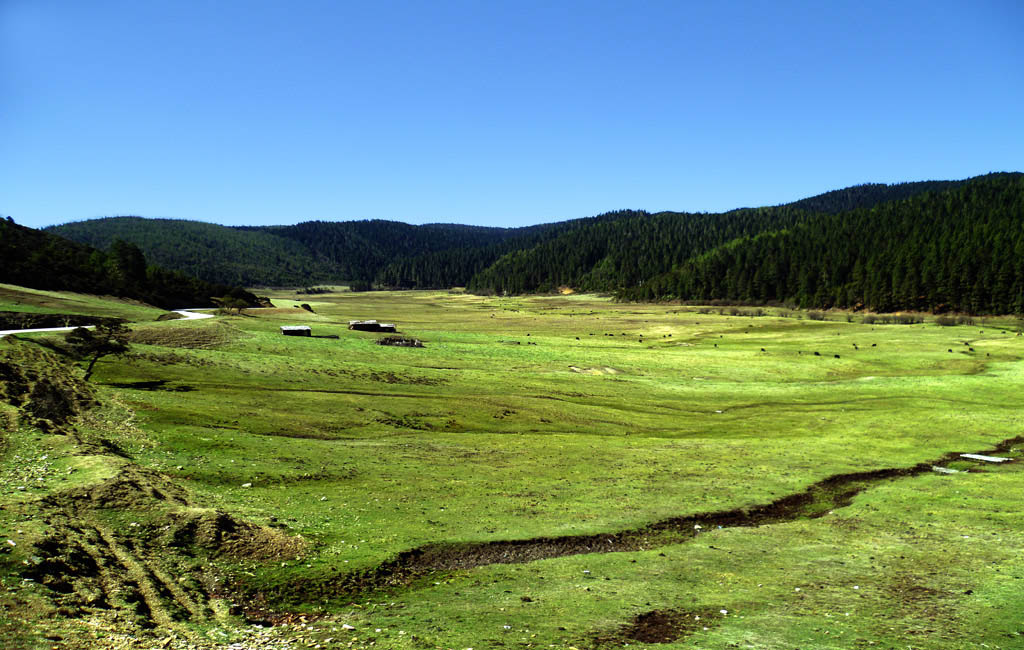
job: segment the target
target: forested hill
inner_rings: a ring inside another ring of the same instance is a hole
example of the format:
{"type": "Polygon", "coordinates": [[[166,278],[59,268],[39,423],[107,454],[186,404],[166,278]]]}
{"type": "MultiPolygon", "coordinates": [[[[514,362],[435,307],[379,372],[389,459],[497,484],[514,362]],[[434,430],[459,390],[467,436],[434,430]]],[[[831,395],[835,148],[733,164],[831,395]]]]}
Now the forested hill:
{"type": "Polygon", "coordinates": [[[383,220],[336,222],[311,221],[288,226],[231,227],[186,220],[115,217],[75,222],[53,227],[46,231],[103,249],[118,239],[137,245],[152,262],[210,281],[255,286],[300,286],[321,283],[354,282],[404,288],[445,288],[465,285],[472,275],[492,264],[507,251],[528,248],[557,235],[584,226],[622,218],[628,213],[612,212],[594,217],[520,228],[496,228],[448,224],[413,225],[383,220]]]}
{"type": "Polygon", "coordinates": [[[372,282],[387,265],[399,259],[453,249],[467,249],[485,247],[515,236],[515,229],[481,227],[452,224],[432,224],[417,226],[387,220],[367,220],[363,221],[335,222],[311,221],[289,226],[238,228],[243,232],[261,232],[301,245],[315,261],[321,274],[326,273],[336,280],[372,282]]]}
{"type": "Polygon", "coordinates": [[[548,292],[564,286],[583,291],[612,292],[624,299],[647,300],[677,299],[778,300],[816,307],[865,305],[876,309],[945,308],[969,311],[1019,310],[1020,293],[1016,288],[1021,250],[1006,248],[1022,229],[1020,210],[1005,212],[1004,203],[1018,204],[1020,174],[993,174],[968,180],[858,185],[778,206],[739,209],[721,214],[635,211],[623,210],[583,219],[512,229],[436,224],[422,226],[379,220],[334,223],[311,221],[292,226],[228,227],[188,221],[116,218],[79,222],[53,228],[54,232],[104,248],[117,238],[137,244],[151,261],[210,280],[249,285],[305,285],[347,281],[384,288],[444,288],[461,285],[482,293],[548,292]],[[961,208],[954,216],[938,208],[944,200],[961,208]]]}
{"type": "Polygon", "coordinates": [[[544,292],[564,286],[585,291],[611,291],[637,284],[647,278],[671,268],[674,263],[736,238],[774,228],[791,226],[811,217],[806,213],[786,207],[737,210],[726,214],[697,214],[666,212],[656,214],[634,213],[626,218],[589,224],[528,249],[510,252],[473,277],[468,286],[472,291],[505,293],[544,292]]]}
{"type": "Polygon", "coordinates": [[[302,244],[267,232],[234,228],[194,221],[132,217],[113,217],[70,223],[46,229],[51,233],[105,250],[117,239],[137,245],[149,260],[158,265],[194,276],[206,281],[250,286],[274,284],[297,285],[329,279],[331,275],[302,244]]]}
{"type": "Polygon", "coordinates": [[[207,282],[149,264],[139,248],[121,240],[114,241],[107,252],[51,234],[18,225],[9,219],[0,221],[0,282],[44,290],[60,290],[131,298],[167,309],[191,307],[216,306],[214,299],[230,296],[255,306],[257,297],[237,287],[207,282]]]}
{"type": "Polygon", "coordinates": [[[954,188],[967,181],[930,181],[908,182],[889,185],[885,184],[863,184],[832,191],[786,204],[786,206],[808,211],[833,214],[860,208],[868,208],[882,203],[904,199],[927,192],[938,192],[954,188]]]}
{"type": "Polygon", "coordinates": [[[966,181],[926,181],[891,185],[865,184],[834,191],[776,207],[739,209],[720,214],[663,212],[655,214],[634,213],[627,218],[589,224],[529,248],[515,249],[472,277],[467,286],[478,292],[519,293],[551,290],[563,286],[585,291],[617,292],[630,296],[645,295],[630,289],[641,286],[649,279],[668,271],[692,257],[735,239],[787,228],[830,214],[854,208],[865,208],[923,193],[958,186],[966,181]]]}
{"type": "Polygon", "coordinates": [[[619,291],[620,298],[639,300],[681,299],[686,300],[791,301],[805,307],[866,307],[879,311],[908,310],[960,311],[972,313],[1024,313],[1024,175],[1017,173],[982,176],[941,192],[929,192],[905,199],[812,219],[786,229],[774,229],[740,238],[688,259],[673,270],[619,291]]]}
{"type": "Polygon", "coordinates": [[[527,251],[558,238],[579,236],[595,226],[649,215],[642,211],[619,210],[592,217],[514,229],[507,232],[509,236],[498,242],[483,246],[453,248],[411,257],[400,258],[386,266],[377,274],[376,281],[380,286],[395,288],[444,288],[469,285],[473,278],[507,254],[516,251],[527,251]]]}
{"type": "Polygon", "coordinates": [[[518,230],[446,224],[414,225],[384,220],[336,222],[310,221],[291,226],[231,227],[194,221],[132,217],[113,217],[70,223],[53,227],[48,231],[78,242],[106,249],[117,238],[135,244],[155,263],[190,274],[208,281],[247,285],[305,285],[324,282],[359,281],[370,283],[386,265],[398,259],[451,249],[483,248],[517,236],[518,230]]]}

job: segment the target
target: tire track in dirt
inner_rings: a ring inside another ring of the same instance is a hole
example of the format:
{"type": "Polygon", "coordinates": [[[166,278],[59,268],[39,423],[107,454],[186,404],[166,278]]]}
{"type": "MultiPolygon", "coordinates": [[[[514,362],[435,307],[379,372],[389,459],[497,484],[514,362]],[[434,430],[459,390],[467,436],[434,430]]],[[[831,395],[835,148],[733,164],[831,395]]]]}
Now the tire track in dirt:
{"type": "MultiPolygon", "coordinates": [[[[494,564],[515,564],[588,553],[626,552],[648,550],[694,539],[701,530],[719,527],[753,527],[821,517],[836,509],[850,505],[856,495],[878,484],[933,472],[932,467],[960,459],[960,452],[952,452],[933,460],[902,468],[889,468],[833,475],[811,485],[802,491],[782,497],[770,503],[741,508],[669,518],[631,529],[610,533],[482,542],[429,544],[402,552],[393,559],[359,572],[289,583],[286,589],[271,591],[247,590],[243,584],[235,587],[250,597],[249,618],[267,617],[271,604],[284,605],[338,598],[354,598],[377,591],[408,587],[418,580],[434,574],[469,569],[494,564]]],[[[1015,445],[1024,444],[1024,435],[1002,441],[992,449],[973,453],[985,455],[1005,453],[1015,445]]]]}
{"type": "Polygon", "coordinates": [[[176,619],[163,603],[168,600],[173,601],[165,585],[154,578],[152,573],[143,561],[135,556],[116,541],[110,531],[100,526],[94,526],[95,529],[107,547],[120,564],[126,569],[128,577],[136,586],[145,603],[149,618],[158,626],[173,629],[182,633],[188,632],[176,619]]]}

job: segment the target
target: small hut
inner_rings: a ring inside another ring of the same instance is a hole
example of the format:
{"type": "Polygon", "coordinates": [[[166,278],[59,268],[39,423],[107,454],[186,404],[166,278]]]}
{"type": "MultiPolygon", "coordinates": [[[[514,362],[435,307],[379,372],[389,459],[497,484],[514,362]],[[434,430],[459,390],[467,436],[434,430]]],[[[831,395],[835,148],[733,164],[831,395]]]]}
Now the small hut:
{"type": "Polygon", "coordinates": [[[280,329],[282,334],[286,336],[300,336],[311,337],[311,326],[281,326],[280,329]]]}
{"type": "Polygon", "coordinates": [[[397,330],[396,325],[392,323],[381,323],[376,320],[353,320],[349,322],[349,329],[354,330],[376,332],[396,332],[397,330]]]}

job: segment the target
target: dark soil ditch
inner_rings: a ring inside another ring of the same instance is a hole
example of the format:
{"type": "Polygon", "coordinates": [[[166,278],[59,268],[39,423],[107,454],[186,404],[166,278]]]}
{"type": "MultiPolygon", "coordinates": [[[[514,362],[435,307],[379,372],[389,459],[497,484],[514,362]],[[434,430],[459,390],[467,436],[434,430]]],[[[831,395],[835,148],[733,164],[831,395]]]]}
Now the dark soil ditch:
{"type": "Polygon", "coordinates": [[[709,609],[695,610],[666,609],[641,613],[617,630],[612,632],[595,636],[592,641],[594,647],[614,646],[619,647],[630,642],[655,643],[670,643],[715,625],[725,616],[719,612],[709,609]]]}
{"type": "MultiPolygon", "coordinates": [[[[337,598],[352,599],[378,591],[403,587],[432,574],[463,570],[493,564],[514,564],[587,553],[622,552],[646,550],[683,542],[699,535],[700,531],[718,527],[752,527],[820,517],[833,510],[850,505],[856,495],[879,483],[911,477],[932,471],[933,466],[959,460],[959,453],[953,452],[936,459],[905,468],[891,468],[834,475],[811,485],[805,490],[762,505],[665,519],[638,528],[604,534],[581,535],[474,543],[430,544],[403,552],[393,559],[363,571],[291,582],[278,588],[249,589],[243,583],[234,586],[249,597],[252,615],[265,619],[268,607],[278,606],[285,607],[337,598]]],[[[1023,436],[1004,441],[993,449],[977,453],[985,454],[1002,453],[1024,442],[1023,436]]]]}

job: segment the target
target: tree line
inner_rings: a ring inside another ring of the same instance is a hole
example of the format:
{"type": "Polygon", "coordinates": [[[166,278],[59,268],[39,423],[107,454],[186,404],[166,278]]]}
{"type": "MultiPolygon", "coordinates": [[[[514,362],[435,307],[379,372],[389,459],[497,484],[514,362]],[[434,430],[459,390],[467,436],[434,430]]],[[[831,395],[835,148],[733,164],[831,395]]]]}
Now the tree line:
{"type": "Polygon", "coordinates": [[[168,309],[187,307],[217,306],[215,299],[228,296],[255,306],[257,302],[256,296],[236,286],[206,282],[179,272],[148,264],[145,256],[138,246],[122,240],[114,240],[108,250],[102,250],[41,231],[21,226],[9,218],[0,221],[0,282],[44,290],[59,290],[130,298],[168,309]]]}
{"type": "Polygon", "coordinates": [[[808,220],[789,228],[768,230],[734,240],[687,259],[677,267],[634,286],[621,288],[617,296],[627,300],[696,300],[722,299],[746,302],[786,302],[807,308],[866,308],[882,312],[902,310],[953,311],[969,313],[1024,313],[1024,174],[998,174],[971,180],[953,188],[808,220]]]}
{"type": "Polygon", "coordinates": [[[195,222],[117,218],[68,224],[53,229],[74,238],[109,243],[118,238],[134,243],[149,257],[174,269],[203,269],[204,279],[235,284],[309,286],[318,283],[350,283],[361,290],[466,287],[477,293],[513,294],[554,291],[563,286],[582,291],[611,293],[624,300],[729,300],[749,302],[779,301],[812,308],[863,306],[882,311],[906,309],[954,310],[974,313],[1021,312],[1020,175],[1002,173],[964,180],[858,185],[774,207],[744,208],[718,214],[618,210],[593,217],[522,228],[489,228],[443,224],[419,226],[381,220],[334,223],[313,221],[287,226],[229,228],[195,222]]]}

